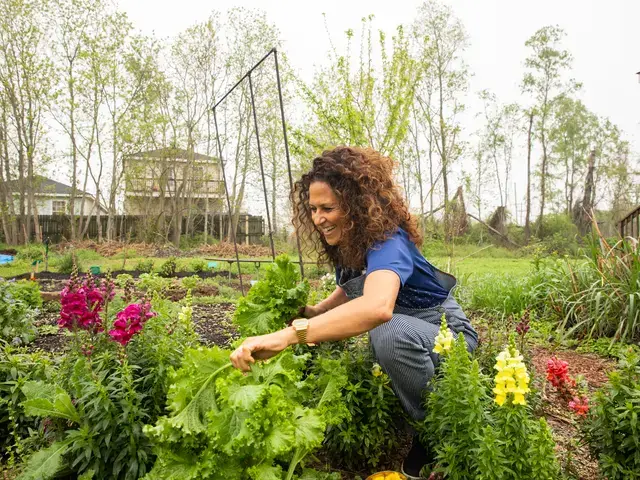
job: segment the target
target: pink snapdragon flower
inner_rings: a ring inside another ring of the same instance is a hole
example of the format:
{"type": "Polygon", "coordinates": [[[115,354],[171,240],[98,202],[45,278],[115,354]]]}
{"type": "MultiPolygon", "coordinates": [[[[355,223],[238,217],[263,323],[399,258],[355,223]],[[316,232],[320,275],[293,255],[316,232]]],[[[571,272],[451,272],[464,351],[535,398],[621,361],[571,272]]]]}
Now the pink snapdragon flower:
{"type": "Polygon", "coordinates": [[[86,330],[102,331],[102,321],[99,314],[103,307],[105,302],[105,298],[101,292],[96,286],[92,278],[88,277],[82,285],[74,275],[73,275],[68,284],[61,292],[61,304],[60,317],[58,321],[59,327],[71,330],[75,328],[86,330]]]}
{"type": "Polygon", "coordinates": [[[570,409],[574,411],[578,416],[586,416],[589,410],[589,402],[588,397],[584,396],[574,396],[572,400],[568,404],[570,409]]]}
{"type": "Polygon", "coordinates": [[[148,302],[143,304],[134,303],[129,305],[123,310],[116,315],[116,319],[113,326],[114,328],[108,332],[111,338],[125,347],[133,336],[141,331],[147,320],[157,315],[156,313],[150,311],[151,306],[148,302]]]}

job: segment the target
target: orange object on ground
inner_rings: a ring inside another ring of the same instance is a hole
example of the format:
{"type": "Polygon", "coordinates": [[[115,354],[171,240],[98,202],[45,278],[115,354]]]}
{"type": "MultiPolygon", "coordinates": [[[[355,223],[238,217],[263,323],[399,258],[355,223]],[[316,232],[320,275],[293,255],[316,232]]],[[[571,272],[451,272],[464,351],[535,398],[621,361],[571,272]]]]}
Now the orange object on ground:
{"type": "Polygon", "coordinates": [[[365,480],[407,480],[403,474],[397,472],[391,471],[383,471],[371,475],[365,480]]]}

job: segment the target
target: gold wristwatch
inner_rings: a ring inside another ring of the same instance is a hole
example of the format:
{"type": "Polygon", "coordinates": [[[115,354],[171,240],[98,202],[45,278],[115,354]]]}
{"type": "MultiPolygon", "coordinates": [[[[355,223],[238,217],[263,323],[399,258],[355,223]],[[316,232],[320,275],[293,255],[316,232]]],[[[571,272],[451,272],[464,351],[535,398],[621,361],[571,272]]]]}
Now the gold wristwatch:
{"type": "Polygon", "coordinates": [[[307,332],[309,324],[309,319],[296,319],[291,323],[296,333],[298,338],[299,344],[307,344],[307,332]]]}

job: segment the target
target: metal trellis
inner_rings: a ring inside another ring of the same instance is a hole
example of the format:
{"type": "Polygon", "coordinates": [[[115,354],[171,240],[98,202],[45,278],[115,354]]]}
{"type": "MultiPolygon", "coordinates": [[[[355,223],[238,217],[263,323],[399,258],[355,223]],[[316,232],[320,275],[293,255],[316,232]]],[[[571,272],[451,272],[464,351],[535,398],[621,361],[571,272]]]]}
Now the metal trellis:
{"type": "MultiPolygon", "coordinates": [[[[257,146],[265,204],[269,239],[273,259],[275,259],[275,251],[269,206],[267,189],[265,177],[255,101],[252,73],[268,58],[273,55],[274,59],[281,119],[290,189],[293,190],[293,181],[285,118],[281,83],[277,53],[277,49],[274,47],[233,85],[212,108],[216,135],[216,142],[223,175],[224,188],[228,210],[229,225],[233,226],[230,196],[226,178],[225,167],[217,120],[216,109],[243,81],[248,80],[249,84],[250,96],[257,146]]],[[[231,237],[233,242],[241,290],[244,296],[244,289],[242,280],[239,253],[234,228],[230,227],[231,237]]],[[[296,240],[299,257],[299,266],[302,278],[304,278],[304,265],[300,241],[296,231],[296,240]]]]}

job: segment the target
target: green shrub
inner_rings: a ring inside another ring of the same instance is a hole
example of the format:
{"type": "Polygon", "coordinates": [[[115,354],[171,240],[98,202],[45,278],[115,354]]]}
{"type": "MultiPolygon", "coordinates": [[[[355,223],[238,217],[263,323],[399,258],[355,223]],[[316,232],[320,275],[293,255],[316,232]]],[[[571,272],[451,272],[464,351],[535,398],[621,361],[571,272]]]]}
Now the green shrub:
{"type": "Polygon", "coordinates": [[[607,384],[596,393],[595,401],[583,426],[585,437],[592,453],[598,460],[601,472],[608,480],[619,480],[637,478],[640,471],[640,409],[640,355],[632,349],[628,349],[621,358],[617,370],[611,373],[607,384]]]}
{"type": "Polygon", "coordinates": [[[11,292],[8,282],[3,282],[0,282],[0,339],[17,344],[28,343],[34,339],[37,331],[33,325],[33,319],[37,311],[32,309],[23,301],[15,298],[11,292]]]}
{"type": "Polygon", "coordinates": [[[201,281],[200,277],[196,275],[188,277],[185,277],[181,279],[181,285],[186,289],[195,289],[201,281]]]}
{"type": "Polygon", "coordinates": [[[59,273],[67,274],[71,274],[73,270],[75,264],[77,267],[78,271],[82,271],[82,265],[79,259],[75,258],[75,260],[73,253],[69,252],[62,256],[58,259],[55,265],[59,273]]]}
{"type": "Polygon", "coordinates": [[[191,270],[196,273],[204,272],[208,269],[207,262],[203,259],[196,259],[191,261],[190,265],[189,265],[191,270]]]}
{"type": "Polygon", "coordinates": [[[144,273],[140,275],[138,281],[137,286],[143,290],[149,293],[155,293],[162,294],[172,285],[172,280],[168,278],[164,278],[154,273],[144,273]]]}
{"type": "Polygon", "coordinates": [[[146,260],[141,260],[136,263],[134,267],[134,270],[139,271],[143,273],[150,273],[153,271],[154,265],[154,261],[151,259],[144,259],[146,260]]]}
{"type": "Polygon", "coordinates": [[[177,263],[175,257],[171,257],[162,264],[160,268],[159,273],[162,277],[174,277],[177,269],[177,263]]]}
{"type": "Polygon", "coordinates": [[[578,248],[577,239],[579,235],[578,229],[572,221],[570,217],[564,214],[548,214],[542,217],[542,222],[535,225],[536,235],[541,241],[547,253],[570,254],[575,254],[578,248]]]}
{"type": "Polygon", "coordinates": [[[7,284],[8,290],[15,300],[21,301],[31,308],[38,308],[42,307],[42,301],[39,284],[36,282],[25,280],[14,282],[10,282],[7,284]]]}
{"type": "Polygon", "coordinates": [[[350,469],[359,470],[374,468],[391,453],[398,449],[401,436],[402,421],[404,414],[398,399],[392,391],[389,377],[381,371],[380,367],[376,364],[368,344],[361,338],[342,343],[346,345],[344,349],[336,348],[339,344],[326,344],[318,351],[318,358],[329,357],[339,359],[347,368],[348,381],[343,394],[343,403],[349,413],[345,421],[331,427],[327,431],[324,445],[328,452],[350,469]]]}
{"type": "Polygon", "coordinates": [[[120,288],[124,288],[128,283],[133,282],[133,278],[132,275],[128,274],[120,274],[118,275],[117,275],[114,281],[116,285],[120,288]]]}
{"type": "Polygon", "coordinates": [[[38,260],[43,260],[44,256],[44,246],[40,244],[29,244],[20,248],[15,259],[28,261],[29,263],[38,260]]]}
{"type": "Polygon", "coordinates": [[[9,464],[11,464],[20,456],[24,455],[34,448],[40,445],[42,434],[38,430],[38,423],[25,415],[24,410],[21,404],[26,398],[21,389],[27,381],[46,380],[53,374],[53,368],[47,356],[40,353],[30,354],[0,342],[0,457],[9,456],[9,464]]]}

